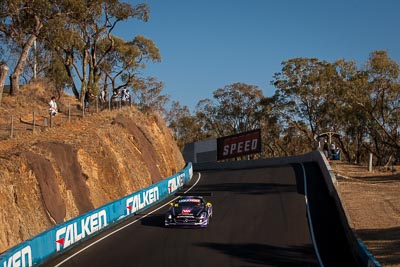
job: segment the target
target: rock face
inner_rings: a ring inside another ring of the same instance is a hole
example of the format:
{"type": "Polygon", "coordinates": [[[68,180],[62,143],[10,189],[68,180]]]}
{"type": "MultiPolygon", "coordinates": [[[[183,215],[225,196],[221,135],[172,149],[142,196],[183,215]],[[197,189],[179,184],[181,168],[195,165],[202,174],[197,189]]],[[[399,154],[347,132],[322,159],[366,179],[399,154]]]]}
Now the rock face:
{"type": "MultiPolygon", "coordinates": [[[[163,120],[154,114],[145,115],[132,107],[117,111],[106,111],[90,116],[78,121],[53,128],[45,132],[0,142],[0,252],[53,226],[152,184],[175,173],[184,168],[185,163],[177,146],[163,120]]],[[[57,116],[54,122],[57,126],[57,116]]]]}

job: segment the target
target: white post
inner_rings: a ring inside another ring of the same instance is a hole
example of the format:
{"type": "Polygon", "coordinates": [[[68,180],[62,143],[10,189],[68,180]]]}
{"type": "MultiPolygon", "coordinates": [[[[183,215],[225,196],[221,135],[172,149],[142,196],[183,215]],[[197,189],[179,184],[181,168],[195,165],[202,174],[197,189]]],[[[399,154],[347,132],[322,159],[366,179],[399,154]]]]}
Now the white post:
{"type": "Polygon", "coordinates": [[[13,137],[14,135],[14,127],[13,114],[11,117],[11,126],[10,137],[13,137]]]}
{"type": "Polygon", "coordinates": [[[369,163],[368,168],[369,172],[372,172],[372,153],[370,153],[369,156],[369,163]]]}
{"type": "Polygon", "coordinates": [[[36,125],[35,118],[35,113],[33,110],[33,134],[35,131],[35,123],[36,125]]]}
{"type": "Polygon", "coordinates": [[[72,122],[71,121],[71,112],[70,103],[68,103],[68,123],[72,122]]]}
{"type": "Polygon", "coordinates": [[[37,57],[36,59],[37,52],[36,39],[34,42],[34,62],[33,71],[34,78],[36,81],[37,75],[37,57]]]}

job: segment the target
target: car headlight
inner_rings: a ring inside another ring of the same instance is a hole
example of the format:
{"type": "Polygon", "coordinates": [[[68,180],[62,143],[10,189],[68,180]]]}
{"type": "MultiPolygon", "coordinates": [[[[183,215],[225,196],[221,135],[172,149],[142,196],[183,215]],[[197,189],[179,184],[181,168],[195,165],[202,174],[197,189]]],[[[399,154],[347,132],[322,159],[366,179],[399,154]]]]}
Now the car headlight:
{"type": "Polygon", "coordinates": [[[170,214],[169,213],[167,217],[170,221],[172,219],[172,215],[170,214]]]}
{"type": "Polygon", "coordinates": [[[207,214],[206,212],[202,212],[200,215],[199,219],[203,219],[206,218],[207,214]]]}

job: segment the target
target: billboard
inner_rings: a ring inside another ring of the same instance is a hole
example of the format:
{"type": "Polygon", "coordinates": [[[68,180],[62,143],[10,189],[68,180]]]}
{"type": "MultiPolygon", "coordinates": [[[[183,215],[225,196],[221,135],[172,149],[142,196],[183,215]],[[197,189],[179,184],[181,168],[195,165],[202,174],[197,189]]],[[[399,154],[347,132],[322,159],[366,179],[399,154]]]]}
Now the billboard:
{"type": "Polygon", "coordinates": [[[261,152],[261,129],[251,131],[242,133],[225,137],[217,138],[217,159],[220,160],[242,156],[247,155],[253,154],[261,152]]]}
{"type": "Polygon", "coordinates": [[[44,262],[51,257],[58,255],[70,249],[85,240],[97,234],[101,231],[127,218],[145,210],[160,201],[175,193],[179,189],[189,182],[193,175],[192,163],[188,163],[188,165],[181,171],[157,183],[114,201],[106,204],[98,208],[67,221],[59,224],[11,248],[4,252],[0,253],[0,267],[23,267],[36,266],[44,262]]]}

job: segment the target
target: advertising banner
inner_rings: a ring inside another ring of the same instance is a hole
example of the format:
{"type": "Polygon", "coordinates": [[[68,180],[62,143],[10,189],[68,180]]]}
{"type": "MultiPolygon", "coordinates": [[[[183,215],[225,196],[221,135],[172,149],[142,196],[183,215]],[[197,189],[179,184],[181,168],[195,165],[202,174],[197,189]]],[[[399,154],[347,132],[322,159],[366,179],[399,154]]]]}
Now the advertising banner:
{"type": "Polygon", "coordinates": [[[113,225],[121,220],[132,216],[139,212],[143,211],[173,194],[178,190],[192,178],[193,174],[192,164],[190,162],[184,170],[155,184],[98,208],[68,221],[60,224],[42,233],[11,248],[0,255],[0,267],[23,267],[34,266],[44,262],[47,258],[61,253],[71,248],[80,242],[87,239],[92,236],[113,225]]]}
{"type": "Polygon", "coordinates": [[[247,155],[253,154],[261,152],[261,129],[250,131],[234,135],[223,137],[217,139],[217,159],[220,160],[242,156],[247,155]]]}

